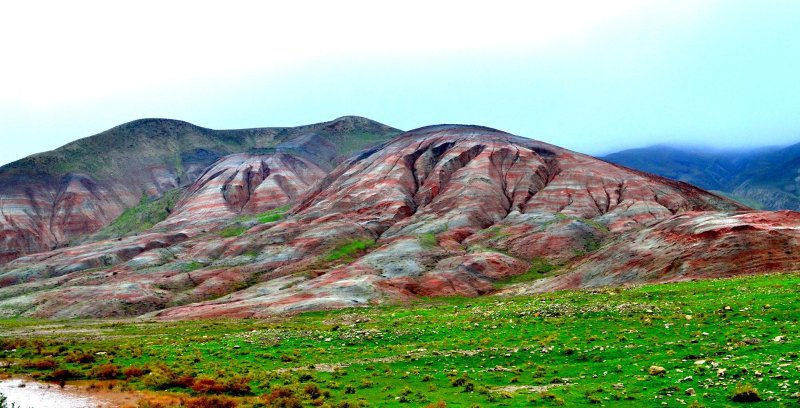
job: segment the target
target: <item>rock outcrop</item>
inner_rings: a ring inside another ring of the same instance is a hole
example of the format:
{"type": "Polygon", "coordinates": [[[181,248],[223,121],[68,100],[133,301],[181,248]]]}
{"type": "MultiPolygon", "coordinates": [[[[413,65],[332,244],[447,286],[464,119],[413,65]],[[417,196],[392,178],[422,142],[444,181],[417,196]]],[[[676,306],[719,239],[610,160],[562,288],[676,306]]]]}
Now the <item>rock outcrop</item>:
{"type": "Polygon", "coordinates": [[[241,214],[256,214],[282,206],[292,204],[316,182],[325,177],[326,173],[321,167],[308,159],[293,154],[281,153],[264,155],[238,154],[225,157],[209,167],[187,191],[177,205],[171,216],[159,225],[163,228],[191,227],[204,226],[209,223],[217,223],[241,214]]]}

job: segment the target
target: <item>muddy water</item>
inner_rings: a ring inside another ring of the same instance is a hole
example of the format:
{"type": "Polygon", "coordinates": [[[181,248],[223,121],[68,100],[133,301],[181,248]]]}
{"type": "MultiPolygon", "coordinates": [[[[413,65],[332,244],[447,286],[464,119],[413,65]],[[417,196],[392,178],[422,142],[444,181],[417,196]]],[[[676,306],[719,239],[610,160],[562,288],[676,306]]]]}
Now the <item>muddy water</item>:
{"type": "Polygon", "coordinates": [[[0,392],[6,396],[9,408],[13,402],[16,407],[27,408],[93,408],[100,407],[105,408],[119,406],[116,402],[96,396],[90,395],[74,386],[67,386],[63,389],[56,385],[18,379],[0,380],[0,392]]]}

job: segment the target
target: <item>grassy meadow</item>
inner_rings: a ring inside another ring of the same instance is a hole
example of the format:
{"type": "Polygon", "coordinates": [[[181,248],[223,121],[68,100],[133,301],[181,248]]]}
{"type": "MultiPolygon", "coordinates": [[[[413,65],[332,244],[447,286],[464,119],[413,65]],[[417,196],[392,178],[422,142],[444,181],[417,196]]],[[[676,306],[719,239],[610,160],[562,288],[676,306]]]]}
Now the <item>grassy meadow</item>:
{"type": "Polygon", "coordinates": [[[525,297],[502,297],[426,299],[410,304],[315,312],[264,320],[138,321],[54,321],[0,320],[0,374],[58,381],[94,380],[118,389],[150,390],[140,407],[169,406],[155,397],[169,394],[188,407],[381,407],[664,406],[675,407],[798,406],[800,402],[800,274],[780,274],[616,289],[558,292],[525,297]]]}

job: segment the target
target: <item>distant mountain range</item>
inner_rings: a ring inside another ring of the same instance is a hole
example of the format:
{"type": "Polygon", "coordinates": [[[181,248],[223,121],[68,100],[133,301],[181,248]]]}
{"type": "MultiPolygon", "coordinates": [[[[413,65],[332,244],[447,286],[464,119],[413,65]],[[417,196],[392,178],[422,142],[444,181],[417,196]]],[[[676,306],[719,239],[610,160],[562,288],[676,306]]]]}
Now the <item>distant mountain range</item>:
{"type": "Polygon", "coordinates": [[[753,208],[775,210],[785,209],[800,210],[800,143],[786,147],[767,147],[745,150],[705,150],[697,148],[685,148],[665,146],[655,146],[621,151],[600,158],[611,162],[676,180],[683,181],[727,196],[753,208]]]}

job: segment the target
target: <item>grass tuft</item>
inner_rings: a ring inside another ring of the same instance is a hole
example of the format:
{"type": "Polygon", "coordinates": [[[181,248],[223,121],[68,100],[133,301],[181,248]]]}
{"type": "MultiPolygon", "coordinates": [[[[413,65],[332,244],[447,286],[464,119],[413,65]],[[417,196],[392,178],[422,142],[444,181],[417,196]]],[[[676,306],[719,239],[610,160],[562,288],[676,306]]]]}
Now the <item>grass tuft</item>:
{"type": "Polygon", "coordinates": [[[550,263],[548,259],[543,257],[536,257],[531,262],[530,267],[527,272],[519,275],[509,277],[499,281],[495,284],[500,287],[506,286],[514,284],[532,281],[546,277],[552,276],[560,267],[560,266],[550,263]]]}
{"type": "Polygon", "coordinates": [[[361,239],[345,243],[332,250],[324,259],[328,261],[342,260],[351,261],[359,254],[375,246],[376,244],[375,240],[361,239]]]}
{"type": "Polygon", "coordinates": [[[257,215],[256,217],[260,223],[268,223],[278,221],[284,219],[290,208],[287,204],[286,206],[282,206],[257,215]]]}
{"type": "Polygon", "coordinates": [[[438,239],[435,233],[429,232],[431,233],[424,233],[419,235],[418,238],[421,245],[425,248],[430,248],[434,247],[438,245],[438,239]]]}
{"type": "Polygon", "coordinates": [[[227,238],[236,237],[241,235],[248,229],[242,226],[234,225],[235,226],[230,226],[223,229],[219,232],[219,236],[223,238],[227,238]]]}

